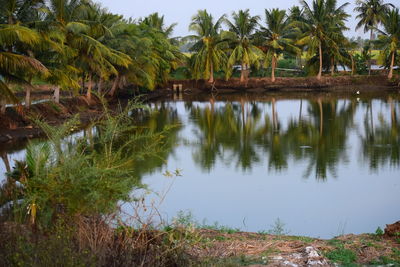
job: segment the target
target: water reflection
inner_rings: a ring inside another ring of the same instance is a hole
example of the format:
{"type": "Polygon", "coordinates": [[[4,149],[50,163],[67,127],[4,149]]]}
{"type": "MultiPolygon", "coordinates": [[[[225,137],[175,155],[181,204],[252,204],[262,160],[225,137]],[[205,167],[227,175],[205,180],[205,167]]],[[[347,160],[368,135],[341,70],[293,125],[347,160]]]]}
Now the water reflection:
{"type": "MultiPolygon", "coordinates": [[[[202,102],[192,101],[184,101],[184,110],[178,110],[175,102],[162,102],[150,104],[150,110],[144,110],[133,113],[138,125],[137,131],[152,134],[158,134],[165,131],[163,145],[156,157],[150,159],[134,158],[134,165],[138,178],[150,173],[159,172],[166,163],[168,158],[176,153],[175,149],[178,144],[193,147],[193,160],[203,171],[210,172],[219,164],[239,169],[244,172],[250,172],[255,165],[267,166],[269,171],[281,172],[290,168],[289,164],[305,163],[302,174],[306,178],[313,177],[322,181],[329,176],[336,177],[339,163],[346,165],[349,160],[349,149],[354,149],[354,143],[349,144],[349,135],[354,132],[358,138],[361,156],[370,169],[376,171],[385,166],[398,167],[400,163],[399,111],[399,100],[392,96],[382,100],[364,99],[360,103],[354,98],[343,99],[318,97],[311,99],[288,100],[271,97],[262,101],[243,95],[221,101],[211,96],[202,102]],[[186,126],[192,131],[180,134],[186,126]],[[280,110],[279,103],[283,103],[280,110]],[[188,113],[187,122],[185,117],[188,113]]],[[[4,171],[9,171],[12,165],[7,154],[10,148],[0,149],[0,154],[4,171]]],[[[92,131],[84,130],[83,134],[92,136],[92,131]]],[[[123,143],[125,138],[121,137],[118,142],[123,143]]]]}
{"type": "Polygon", "coordinates": [[[399,133],[400,127],[398,123],[399,118],[398,115],[398,102],[391,97],[390,96],[384,104],[386,112],[379,112],[377,115],[378,120],[374,122],[373,111],[371,101],[368,102],[364,122],[364,132],[360,136],[362,152],[361,152],[368,164],[371,170],[377,170],[384,166],[398,167],[400,163],[400,140],[399,133]]]}
{"type": "Polygon", "coordinates": [[[318,179],[326,179],[329,171],[335,177],[337,163],[341,161],[346,162],[347,157],[346,150],[347,133],[352,130],[354,126],[353,120],[356,107],[356,100],[327,100],[322,99],[303,101],[290,101],[293,108],[299,103],[299,110],[297,115],[291,110],[289,122],[282,121],[279,115],[280,111],[276,106],[277,100],[273,97],[270,102],[260,102],[250,101],[243,98],[236,102],[229,102],[216,106],[214,99],[210,99],[210,104],[186,105],[187,110],[191,113],[190,120],[196,127],[196,150],[194,154],[194,159],[203,169],[212,170],[218,159],[222,162],[235,165],[245,171],[250,170],[254,164],[267,162],[268,170],[282,171],[288,168],[288,162],[291,157],[296,161],[308,161],[307,167],[304,171],[304,177],[314,176],[318,179]]]}
{"type": "MultiPolygon", "coordinates": [[[[328,97],[323,95],[308,97],[294,97],[289,99],[276,95],[258,97],[244,95],[233,95],[184,97],[183,101],[162,101],[149,104],[149,109],[139,110],[131,115],[136,121],[135,132],[162,137],[162,145],[155,149],[146,137],[124,152],[132,157],[132,169],[137,177],[151,189],[157,192],[165,190],[165,184],[161,174],[167,170],[183,169],[183,177],[178,178],[169,192],[164,206],[159,207],[163,214],[172,217],[180,210],[190,209],[201,220],[206,218],[211,222],[215,221],[234,227],[243,227],[242,222],[246,218],[246,230],[253,231],[264,230],[278,217],[288,224],[292,234],[331,237],[336,234],[337,225],[347,224],[346,232],[373,232],[377,227],[399,219],[398,212],[399,190],[400,143],[399,130],[399,96],[394,94],[378,98],[328,97]],[[150,156],[145,150],[153,151],[150,156]]],[[[0,180],[4,179],[3,173],[13,168],[15,158],[23,161],[25,152],[19,147],[8,146],[0,149],[0,180]]],[[[94,146],[98,137],[103,134],[99,128],[78,131],[77,136],[85,135],[90,146],[94,146]]],[[[134,136],[133,132],[118,137],[117,142],[122,145],[134,136]]],[[[74,136],[69,136],[69,144],[73,145],[74,136]]]]}

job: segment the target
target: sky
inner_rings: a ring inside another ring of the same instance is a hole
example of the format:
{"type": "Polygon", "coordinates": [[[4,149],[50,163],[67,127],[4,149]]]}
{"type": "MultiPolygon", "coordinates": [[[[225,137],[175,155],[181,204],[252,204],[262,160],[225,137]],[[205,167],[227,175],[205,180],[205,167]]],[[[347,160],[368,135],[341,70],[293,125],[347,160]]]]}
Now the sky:
{"type": "MultiPolygon", "coordinates": [[[[231,15],[232,11],[236,11],[240,9],[250,9],[252,15],[260,15],[264,18],[264,9],[278,8],[283,9],[287,9],[295,5],[299,5],[299,0],[266,0],[262,1],[258,0],[198,0],[195,1],[191,0],[146,0],[142,1],[132,0],[93,0],[99,2],[111,12],[124,15],[126,18],[130,17],[135,18],[144,17],[155,12],[165,15],[165,19],[167,26],[173,23],[177,23],[173,36],[185,36],[189,34],[188,27],[192,16],[200,9],[207,9],[215,18],[219,18],[223,14],[231,15]]],[[[364,34],[362,30],[355,32],[356,21],[354,12],[353,12],[355,0],[348,0],[350,4],[346,9],[347,13],[353,15],[348,20],[347,26],[351,29],[344,34],[349,37],[355,37],[360,36],[364,38],[368,38],[369,34],[364,34]]],[[[391,2],[398,6],[400,0],[392,0],[391,2]]],[[[346,0],[338,0],[338,5],[344,4],[346,0]]],[[[309,4],[312,1],[308,0],[309,4]]]]}

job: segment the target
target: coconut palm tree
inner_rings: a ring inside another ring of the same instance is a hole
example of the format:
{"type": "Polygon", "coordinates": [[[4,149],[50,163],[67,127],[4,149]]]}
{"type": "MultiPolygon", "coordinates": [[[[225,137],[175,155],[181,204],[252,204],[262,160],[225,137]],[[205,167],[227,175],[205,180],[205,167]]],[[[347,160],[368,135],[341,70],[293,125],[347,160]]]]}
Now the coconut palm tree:
{"type": "MultiPolygon", "coordinates": [[[[40,44],[41,40],[40,35],[35,31],[26,27],[16,24],[1,24],[0,29],[0,101],[4,102],[9,101],[18,102],[9,86],[10,83],[15,84],[21,84],[25,86],[31,87],[29,77],[32,77],[36,73],[46,73],[47,71],[46,67],[39,61],[32,56],[28,55],[27,50],[23,51],[16,48],[23,46],[28,49],[32,49],[36,46],[40,44]]],[[[3,114],[6,111],[3,104],[1,110],[3,114]]]]}
{"type": "Polygon", "coordinates": [[[245,10],[239,10],[237,13],[233,11],[232,16],[233,20],[231,21],[227,19],[225,21],[228,27],[231,34],[227,35],[233,48],[228,60],[226,75],[227,79],[232,73],[233,65],[238,61],[241,65],[241,73],[240,82],[244,82],[245,76],[245,71],[253,64],[258,65],[260,57],[262,57],[262,51],[253,44],[251,39],[253,34],[258,26],[259,16],[251,16],[248,8],[245,10]]]}
{"type": "MultiPolygon", "coordinates": [[[[92,80],[94,75],[102,76],[106,73],[117,74],[116,65],[121,65],[125,67],[131,62],[129,56],[108,47],[101,42],[102,38],[107,35],[111,34],[108,28],[102,24],[101,18],[106,11],[99,6],[88,2],[84,2],[73,0],[51,0],[47,14],[46,22],[48,27],[53,27],[65,34],[65,44],[73,50],[74,54],[71,60],[74,67],[79,70],[82,77],[82,88],[87,77],[89,81],[86,96],[90,101],[92,90],[92,80]]],[[[56,86],[55,94],[59,94],[59,86],[56,86]]]]}
{"type": "MultiPolygon", "coordinates": [[[[356,30],[363,27],[364,33],[370,31],[370,43],[373,38],[373,29],[379,25],[382,21],[384,16],[393,5],[389,3],[386,3],[382,0],[357,0],[356,3],[357,6],[353,10],[359,13],[356,17],[359,20],[356,26],[356,30]]],[[[371,72],[371,60],[369,60],[369,76],[371,72]]],[[[370,54],[370,58],[372,58],[372,51],[370,48],[369,52],[370,54]]]]}
{"type": "Polygon", "coordinates": [[[155,29],[157,29],[161,32],[162,32],[167,36],[165,37],[169,37],[171,36],[173,32],[175,27],[176,27],[177,23],[174,23],[168,26],[165,26],[164,15],[160,16],[157,11],[154,13],[153,13],[143,19],[142,22],[143,23],[155,29]]]}
{"type": "Polygon", "coordinates": [[[291,52],[297,54],[301,51],[293,44],[293,40],[295,29],[291,25],[291,21],[286,14],[286,10],[273,9],[269,10],[265,9],[265,21],[266,27],[261,27],[261,37],[263,41],[262,46],[266,47],[267,53],[267,58],[271,58],[271,66],[272,70],[271,75],[272,82],[275,82],[275,70],[279,56],[284,51],[291,52]]]}
{"type": "Polygon", "coordinates": [[[338,7],[337,6],[337,0],[313,0],[311,8],[305,0],[301,0],[302,7],[303,5],[305,22],[301,22],[295,23],[298,27],[304,29],[303,37],[297,42],[300,45],[306,45],[308,51],[308,55],[313,56],[318,48],[319,68],[317,79],[320,80],[322,75],[323,59],[323,49],[324,44],[332,49],[339,50],[339,45],[335,42],[337,36],[341,34],[342,29],[345,28],[345,21],[349,15],[343,9],[350,3],[346,3],[338,7]]]}
{"type": "MultiPolygon", "coordinates": [[[[25,1],[13,0],[2,0],[0,4],[2,8],[0,11],[0,24],[2,24],[2,30],[3,30],[9,33],[15,29],[14,35],[18,35],[22,31],[26,32],[28,36],[36,38],[35,45],[29,45],[23,42],[16,42],[6,48],[7,52],[13,52],[27,57],[25,58],[34,58],[33,50],[42,44],[42,37],[34,30],[27,32],[30,24],[38,18],[38,10],[44,7],[44,1],[40,0],[25,1]],[[16,26],[18,25],[26,27],[24,29],[16,26]],[[8,26],[14,25],[8,28],[8,26]]],[[[32,88],[31,81],[33,76],[37,71],[35,70],[29,71],[25,68],[24,70],[20,68],[19,74],[14,73],[14,79],[17,75],[21,80],[19,82],[14,80],[13,83],[22,83],[26,90],[25,106],[30,107],[30,93],[32,88]]],[[[5,95],[10,97],[10,91],[5,89],[4,90],[5,95]]],[[[6,46],[6,43],[2,44],[6,46]]]]}
{"type": "Polygon", "coordinates": [[[214,82],[214,71],[217,71],[221,69],[226,61],[226,55],[224,51],[226,44],[226,40],[222,39],[220,33],[221,25],[225,18],[225,15],[221,16],[215,23],[213,16],[205,10],[199,10],[197,14],[191,18],[192,20],[189,26],[189,30],[195,32],[195,35],[191,35],[186,38],[196,41],[190,50],[195,52],[192,59],[193,64],[192,68],[194,77],[197,79],[202,78],[208,79],[209,84],[214,82]]]}
{"type": "Polygon", "coordinates": [[[377,44],[378,47],[383,49],[382,52],[383,55],[390,55],[390,66],[389,70],[388,79],[391,79],[393,76],[393,68],[398,49],[400,49],[400,18],[399,9],[397,8],[390,11],[383,17],[382,22],[384,30],[380,30],[377,28],[372,28],[380,34],[378,37],[377,44]]]}

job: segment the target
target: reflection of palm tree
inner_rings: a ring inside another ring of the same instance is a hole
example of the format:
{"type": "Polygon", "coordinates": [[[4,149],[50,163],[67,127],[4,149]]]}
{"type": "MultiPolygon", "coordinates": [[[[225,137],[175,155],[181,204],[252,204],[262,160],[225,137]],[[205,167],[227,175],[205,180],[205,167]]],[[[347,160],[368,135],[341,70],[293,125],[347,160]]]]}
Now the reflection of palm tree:
{"type": "Polygon", "coordinates": [[[1,157],[3,161],[7,172],[10,172],[11,170],[10,164],[9,162],[7,153],[3,151],[4,152],[0,152],[0,157],[1,157]]]}
{"type": "Polygon", "coordinates": [[[250,169],[252,164],[260,160],[255,145],[258,127],[256,127],[262,115],[254,103],[248,103],[242,98],[239,103],[228,103],[222,107],[214,108],[207,106],[203,107],[199,106],[194,107],[190,109],[192,121],[196,124],[198,132],[199,145],[194,155],[195,161],[199,163],[202,168],[210,171],[218,158],[225,162],[231,163],[234,157],[236,160],[236,166],[241,166],[242,170],[250,169]]]}
{"type": "Polygon", "coordinates": [[[309,158],[309,163],[304,175],[306,177],[310,176],[314,168],[316,177],[318,179],[326,179],[328,171],[335,176],[337,163],[341,159],[346,159],[346,146],[347,132],[351,127],[353,123],[354,105],[345,103],[342,107],[338,109],[338,100],[326,102],[319,97],[316,102],[310,101],[308,111],[311,117],[310,121],[302,120],[297,122],[292,120],[289,125],[287,132],[287,139],[290,144],[292,152],[296,159],[309,158]],[[299,150],[299,145],[305,146],[299,150]]]}
{"type": "MultiPolygon", "coordinates": [[[[162,167],[166,164],[168,158],[173,152],[178,142],[178,134],[181,129],[181,123],[178,114],[177,109],[165,103],[161,103],[156,105],[155,105],[151,112],[144,111],[137,114],[137,118],[138,132],[142,128],[143,133],[150,136],[162,133],[163,138],[162,147],[158,147],[156,151],[157,155],[149,155],[149,157],[141,158],[134,157],[134,165],[135,172],[138,178],[142,177],[146,174],[153,173],[156,171],[160,171],[162,167]]],[[[147,149],[144,145],[143,147],[138,147],[138,149],[147,149]]]]}
{"type": "Polygon", "coordinates": [[[365,159],[369,161],[370,170],[376,170],[380,167],[390,163],[391,166],[400,166],[400,139],[399,135],[400,127],[398,124],[398,117],[396,108],[393,99],[389,97],[388,101],[390,110],[391,117],[390,122],[386,121],[381,113],[378,117],[378,122],[375,128],[369,126],[368,122],[368,112],[365,116],[364,123],[365,134],[361,136],[362,150],[365,159]]]}

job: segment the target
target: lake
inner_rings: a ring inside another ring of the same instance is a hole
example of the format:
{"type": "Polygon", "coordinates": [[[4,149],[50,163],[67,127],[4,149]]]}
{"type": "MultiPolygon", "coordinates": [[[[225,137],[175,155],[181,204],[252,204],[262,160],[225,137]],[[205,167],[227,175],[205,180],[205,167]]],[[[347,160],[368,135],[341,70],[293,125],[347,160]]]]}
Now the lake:
{"type": "MultiPolygon", "coordinates": [[[[287,234],[329,238],[340,234],[374,232],[379,227],[400,220],[400,107],[399,94],[352,95],[316,94],[237,94],[186,95],[149,103],[150,110],[137,113],[138,126],[157,132],[169,127],[165,134],[165,144],[158,155],[138,162],[134,169],[152,193],[146,196],[147,201],[161,202],[157,207],[163,218],[170,221],[181,211],[192,214],[197,221],[210,225],[216,222],[220,225],[252,232],[271,230],[279,219],[287,234]],[[181,174],[177,178],[164,175],[177,171],[181,174]]],[[[0,163],[0,179],[4,179],[5,162],[24,158],[24,148],[9,148],[1,153],[3,159],[0,163]]]]}

